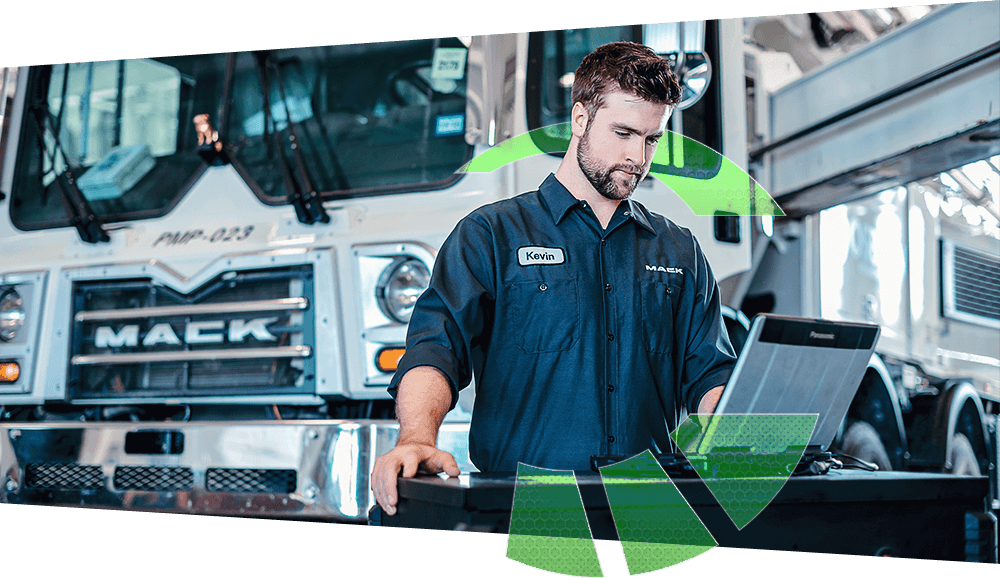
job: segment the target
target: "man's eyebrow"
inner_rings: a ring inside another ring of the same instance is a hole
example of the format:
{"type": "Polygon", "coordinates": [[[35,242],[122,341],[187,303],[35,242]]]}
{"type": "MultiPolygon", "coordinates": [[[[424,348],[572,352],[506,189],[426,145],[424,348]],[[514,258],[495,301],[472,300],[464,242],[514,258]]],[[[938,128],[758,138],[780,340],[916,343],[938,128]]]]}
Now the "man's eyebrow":
{"type": "Polygon", "coordinates": [[[621,130],[633,133],[638,133],[638,130],[630,126],[620,123],[612,123],[612,128],[615,130],[621,130]]]}
{"type": "MultiPolygon", "coordinates": [[[[638,134],[641,132],[639,130],[631,126],[615,122],[617,123],[612,123],[612,130],[621,130],[629,132],[634,134],[638,134]]],[[[658,139],[663,136],[664,132],[662,131],[658,131],[647,136],[658,139]]]]}

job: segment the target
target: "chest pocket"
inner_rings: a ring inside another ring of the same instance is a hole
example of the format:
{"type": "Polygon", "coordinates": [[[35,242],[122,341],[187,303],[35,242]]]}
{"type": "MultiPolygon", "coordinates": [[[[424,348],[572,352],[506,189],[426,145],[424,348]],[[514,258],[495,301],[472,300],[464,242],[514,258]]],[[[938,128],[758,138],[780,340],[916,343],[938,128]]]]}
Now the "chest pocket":
{"type": "Polygon", "coordinates": [[[642,283],[641,290],[643,342],[647,352],[665,353],[670,351],[673,346],[674,324],[674,302],[679,301],[680,291],[679,287],[658,282],[642,283]]]}
{"type": "Polygon", "coordinates": [[[557,279],[516,282],[511,285],[512,311],[515,319],[520,324],[515,341],[520,349],[527,353],[542,353],[568,350],[579,340],[579,314],[580,308],[577,290],[577,281],[573,279],[557,279]]]}

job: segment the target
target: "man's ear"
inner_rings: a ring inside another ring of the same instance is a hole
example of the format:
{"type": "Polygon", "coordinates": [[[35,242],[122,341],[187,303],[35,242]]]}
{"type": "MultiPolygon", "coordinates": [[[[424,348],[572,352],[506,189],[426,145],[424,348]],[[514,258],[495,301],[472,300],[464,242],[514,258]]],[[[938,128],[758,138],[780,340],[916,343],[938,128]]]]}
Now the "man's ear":
{"type": "Polygon", "coordinates": [[[575,102],[571,112],[571,125],[573,135],[578,138],[582,138],[590,121],[588,110],[579,102],[575,102]]]}

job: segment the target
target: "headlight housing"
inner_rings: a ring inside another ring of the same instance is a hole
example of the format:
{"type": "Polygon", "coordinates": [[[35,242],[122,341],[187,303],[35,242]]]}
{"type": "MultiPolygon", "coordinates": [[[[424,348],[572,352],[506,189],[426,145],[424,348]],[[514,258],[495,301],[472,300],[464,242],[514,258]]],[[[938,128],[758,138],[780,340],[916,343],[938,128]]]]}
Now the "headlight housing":
{"type": "Polygon", "coordinates": [[[19,329],[24,325],[25,317],[25,313],[22,298],[15,290],[10,289],[0,294],[0,340],[6,341],[10,341],[14,339],[19,329]]]}
{"type": "Polygon", "coordinates": [[[417,299],[429,285],[430,273],[426,265],[418,259],[407,257],[397,259],[384,270],[378,283],[376,294],[380,307],[386,316],[400,323],[408,323],[417,299]]]}

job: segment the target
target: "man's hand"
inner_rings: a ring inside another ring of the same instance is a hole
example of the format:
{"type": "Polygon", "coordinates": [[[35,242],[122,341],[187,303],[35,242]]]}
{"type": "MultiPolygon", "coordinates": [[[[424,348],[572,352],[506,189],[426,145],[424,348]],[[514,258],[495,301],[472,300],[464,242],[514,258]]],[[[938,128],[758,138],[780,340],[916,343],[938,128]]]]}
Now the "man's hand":
{"type": "Polygon", "coordinates": [[[443,472],[452,477],[458,476],[460,472],[455,459],[452,455],[433,446],[419,443],[402,443],[376,460],[371,479],[371,486],[378,503],[388,515],[395,515],[398,498],[397,477],[401,474],[405,478],[412,478],[417,472],[426,473],[438,473],[443,472]]]}
{"type": "Polygon", "coordinates": [[[697,414],[713,414],[717,406],[725,387],[726,386],[718,386],[711,389],[703,395],[699,403],[697,414]]]}

